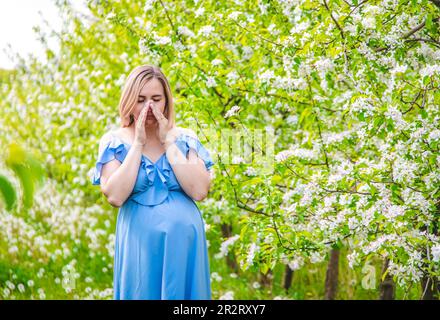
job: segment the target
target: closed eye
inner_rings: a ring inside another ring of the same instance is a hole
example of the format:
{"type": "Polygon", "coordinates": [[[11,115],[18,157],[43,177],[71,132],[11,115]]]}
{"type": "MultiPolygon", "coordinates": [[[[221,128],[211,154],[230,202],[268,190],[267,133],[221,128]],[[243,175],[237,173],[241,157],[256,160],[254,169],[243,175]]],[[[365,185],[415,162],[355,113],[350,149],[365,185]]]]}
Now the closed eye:
{"type": "MultiPolygon", "coordinates": [[[[153,99],[153,101],[158,102],[162,99],[153,99]]],[[[144,100],[138,100],[139,103],[146,101],[144,100]]]]}

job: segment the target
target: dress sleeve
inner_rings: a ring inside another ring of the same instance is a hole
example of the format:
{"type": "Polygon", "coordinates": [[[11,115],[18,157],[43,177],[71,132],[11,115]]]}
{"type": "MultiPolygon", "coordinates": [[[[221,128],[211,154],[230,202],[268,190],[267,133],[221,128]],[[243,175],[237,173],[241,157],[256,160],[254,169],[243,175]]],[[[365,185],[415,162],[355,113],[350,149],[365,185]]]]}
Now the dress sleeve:
{"type": "Polygon", "coordinates": [[[180,133],[175,142],[178,147],[185,156],[187,157],[190,148],[194,149],[198,156],[204,161],[206,169],[210,171],[215,163],[212,159],[209,152],[202,144],[198,138],[193,131],[185,131],[180,133]]]}
{"type": "Polygon", "coordinates": [[[122,163],[124,158],[126,154],[126,150],[123,141],[111,134],[105,134],[101,139],[99,144],[99,148],[97,160],[93,169],[92,174],[91,181],[93,185],[100,185],[100,181],[102,170],[104,164],[111,161],[115,159],[122,163]]]}

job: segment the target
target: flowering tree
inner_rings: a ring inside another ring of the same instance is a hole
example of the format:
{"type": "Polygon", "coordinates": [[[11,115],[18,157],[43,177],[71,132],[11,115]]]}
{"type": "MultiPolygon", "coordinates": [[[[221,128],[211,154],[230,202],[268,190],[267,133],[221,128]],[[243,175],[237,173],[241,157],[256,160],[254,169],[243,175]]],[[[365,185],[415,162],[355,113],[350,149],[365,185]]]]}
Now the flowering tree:
{"type": "MultiPolygon", "coordinates": [[[[210,230],[218,225],[227,226],[223,244],[211,238],[220,251],[215,256],[222,257],[234,251],[241,270],[261,270],[264,274],[282,262],[292,270],[324,261],[331,250],[348,247],[350,266],[364,265],[374,258],[385,259],[383,277],[391,276],[403,289],[421,281],[424,295],[435,292],[435,280],[439,275],[440,243],[438,233],[439,203],[439,93],[440,55],[439,24],[440,10],[438,1],[337,1],[257,1],[234,0],[224,4],[214,1],[111,1],[89,1],[90,17],[78,17],[64,2],[58,1],[66,20],[65,30],[60,34],[61,50],[59,54],[47,49],[48,64],[41,65],[33,60],[23,60],[17,72],[2,88],[10,129],[23,122],[34,129],[30,132],[7,130],[4,140],[22,136],[31,146],[44,151],[50,176],[60,181],[86,201],[103,200],[86,180],[95,160],[97,143],[103,133],[118,122],[117,103],[126,74],[136,65],[147,63],[160,65],[174,86],[178,125],[195,126],[201,139],[210,145],[216,162],[216,175],[209,199],[201,203],[210,230]],[[272,139],[261,145],[254,143],[253,148],[267,152],[272,144],[276,153],[271,173],[260,169],[262,159],[250,161],[236,155],[228,162],[223,151],[213,147],[229,130],[248,133],[255,129],[273,131],[272,139]]],[[[81,221],[72,233],[72,247],[79,248],[83,238],[102,239],[91,251],[101,254],[113,241],[109,218],[102,218],[103,208],[88,210],[87,218],[95,222],[90,229],[81,221]]],[[[67,253],[64,261],[73,269],[72,255],[67,253]]]]}

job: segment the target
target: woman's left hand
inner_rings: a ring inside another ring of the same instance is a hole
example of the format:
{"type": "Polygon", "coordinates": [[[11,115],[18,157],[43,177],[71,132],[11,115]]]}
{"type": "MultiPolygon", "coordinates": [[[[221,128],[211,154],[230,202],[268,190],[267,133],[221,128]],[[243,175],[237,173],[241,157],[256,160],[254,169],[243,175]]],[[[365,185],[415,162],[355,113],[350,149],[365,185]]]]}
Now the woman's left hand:
{"type": "Polygon", "coordinates": [[[175,126],[172,126],[171,121],[168,120],[157,107],[152,102],[150,105],[153,113],[158,123],[158,136],[161,143],[166,145],[166,146],[173,142],[174,142],[175,138],[176,138],[177,130],[175,126]]]}

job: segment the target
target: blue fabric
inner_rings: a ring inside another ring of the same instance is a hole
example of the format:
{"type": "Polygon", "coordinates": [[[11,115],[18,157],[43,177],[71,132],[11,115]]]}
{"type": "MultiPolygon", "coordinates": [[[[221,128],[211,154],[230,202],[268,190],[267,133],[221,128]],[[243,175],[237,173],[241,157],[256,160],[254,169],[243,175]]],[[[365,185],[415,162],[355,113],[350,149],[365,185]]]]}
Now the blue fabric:
{"type": "MultiPolygon", "coordinates": [[[[165,300],[186,299],[200,299],[207,300],[211,299],[210,274],[207,248],[203,218],[195,202],[182,189],[164,153],[154,164],[147,156],[142,155],[137,178],[131,195],[119,209],[117,219],[114,264],[114,299],[161,299],[165,300]]],[[[122,164],[131,146],[113,134],[111,139],[99,154],[92,176],[92,185],[99,185],[102,167],[107,162],[117,158],[122,164]]],[[[183,154],[187,155],[189,149],[193,148],[204,162],[208,171],[214,164],[208,152],[197,138],[181,133],[175,143],[183,154]]]]}

